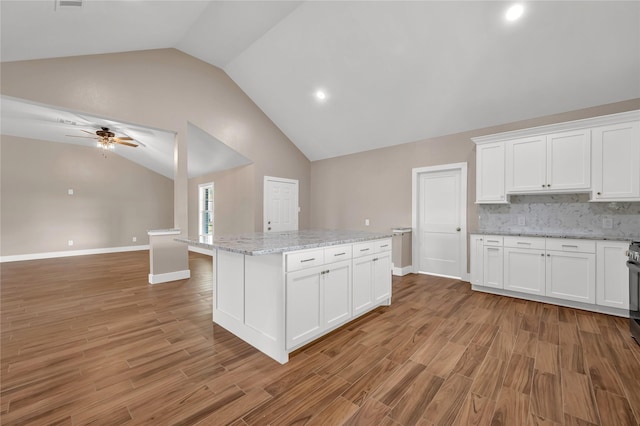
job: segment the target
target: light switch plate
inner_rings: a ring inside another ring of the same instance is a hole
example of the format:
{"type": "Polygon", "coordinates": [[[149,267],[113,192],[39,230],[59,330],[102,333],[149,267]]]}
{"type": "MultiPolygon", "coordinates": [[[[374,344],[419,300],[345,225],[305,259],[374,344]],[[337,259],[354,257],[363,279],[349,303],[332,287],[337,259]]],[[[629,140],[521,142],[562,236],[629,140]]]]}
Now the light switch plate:
{"type": "Polygon", "coordinates": [[[523,216],[518,216],[517,221],[519,226],[524,226],[526,222],[525,221],[525,217],[523,216]]]}
{"type": "Polygon", "coordinates": [[[613,227],[613,223],[612,218],[603,218],[602,221],[602,227],[605,229],[612,229],[613,227]]]}

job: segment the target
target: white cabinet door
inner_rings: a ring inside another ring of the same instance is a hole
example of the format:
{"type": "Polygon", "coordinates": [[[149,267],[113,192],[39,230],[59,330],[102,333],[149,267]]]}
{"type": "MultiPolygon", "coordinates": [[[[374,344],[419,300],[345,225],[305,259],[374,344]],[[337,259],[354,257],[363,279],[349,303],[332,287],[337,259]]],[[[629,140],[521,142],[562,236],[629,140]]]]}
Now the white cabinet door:
{"type": "Polygon", "coordinates": [[[571,131],[547,135],[547,152],[546,161],[547,169],[546,190],[550,191],[567,190],[578,190],[583,189],[588,190],[591,186],[591,146],[590,129],[584,130],[571,131]]]}
{"type": "Polygon", "coordinates": [[[591,253],[568,252],[556,251],[547,251],[546,263],[546,296],[586,303],[594,304],[596,299],[595,294],[596,285],[595,284],[596,275],[595,254],[591,253]]]}
{"type": "Polygon", "coordinates": [[[332,328],[345,322],[351,318],[351,261],[343,261],[331,265],[321,273],[322,278],[323,316],[323,322],[324,328],[332,328]]]}
{"type": "Polygon", "coordinates": [[[483,280],[484,286],[498,288],[503,288],[503,247],[485,246],[483,248],[483,280]]]}
{"type": "Polygon", "coordinates": [[[382,252],[375,256],[373,260],[373,293],[374,303],[377,304],[385,300],[390,299],[391,295],[391,251],[382,252]]]}
{"type": "Polygon", "coordinates": [[[523,249],[504,247],[504,289],[520,292],[541,295],[545,295],[545,251],[538,249],[523,249]]]}
{"type": "Polygon", "coordinates": [[[629,309],[629,272],[626,266],[627,255],[626,253],[629,247],[629,242],[605,241],[600,241],[596,242],[597,276],[596,282],[597,286],[596,303],[602,306],[607,306],[627,310],[629,309]]]}
{"type": "Polygon", "coordinates": [[[367,256],[359,257],[353,259],[353,279],[352,286],[353,315],[355,316],[370,309],[373,305],[373,294],[372,290],[373,274],[373,267],[372,267],[374,255],[369,255],[367,256]]]}
{"type": "Polygon", "coordinates": [[[537,136],[513,140],[506,141],[506,191],[514,193],[525,192],[537,192],[546,189],[546,136],[537,136]]]}
{"type": "Polygon", "coordinates": [[[640,201],[640,122],[630,122],[619,124],[592,128],[593,148],[593,176],[592,201],[640,201]]]}
{"type": "Polygon", "coordinates": [[[476,148],[476,203],[506,203],[505,188],[505,146],[503,142],[497,143],[478,145],[476,148]]]}
{"type": "Polygon", "coordinates": [[[470,235],[470,257],[471,285],[483,285],[483,235],[470,235]]]}
{"type": "Polygon", "coordinates": [[[286,334],[287,348],[291,348],[307,341],[322,332],[321,301],[321,287],[323,267],[316,267],[300,271],[288,273],[286,279],[286,334]]]}

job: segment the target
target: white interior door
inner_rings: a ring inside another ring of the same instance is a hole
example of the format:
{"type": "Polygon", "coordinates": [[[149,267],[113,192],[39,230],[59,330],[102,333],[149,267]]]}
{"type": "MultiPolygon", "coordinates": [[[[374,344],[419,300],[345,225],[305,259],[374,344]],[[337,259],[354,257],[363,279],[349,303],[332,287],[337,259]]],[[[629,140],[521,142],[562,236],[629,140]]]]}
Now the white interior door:
{"type": "Polygon", "coordinates": [[[417,257],[413,259],[418,272],[437,275],[460,278],[466,278],[466,163],[452,165],[414,169],[414,226],[416,230],[417,246],[417,257]]]}
{"type": "Polygon", "coordinates": [[[264,183],[264,232],[274,232],[298,230],[298,180],[279,178],[265,176],[264,183]]]}

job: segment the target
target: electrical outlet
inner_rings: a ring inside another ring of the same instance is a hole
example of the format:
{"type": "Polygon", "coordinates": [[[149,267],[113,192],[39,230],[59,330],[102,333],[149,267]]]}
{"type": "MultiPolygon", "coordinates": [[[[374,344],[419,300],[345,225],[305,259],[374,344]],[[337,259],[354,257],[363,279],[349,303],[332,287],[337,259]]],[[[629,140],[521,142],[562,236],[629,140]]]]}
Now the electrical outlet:
{"type": "Polygon", "coordinates": [[[137,241],[137,237],[133,236],[135,237],[132,237],[132,242],[136,242],[137,241]]]}
{"type": "Polygon", "coordinates": [[[524,216],[518,216],[517,218],[517,222],[519,226],[525,226],[526,221],[524,216]]]}
{"type": "Polygon", "coordinates": [[[365,219],[365,226],[369,226],[370,224],[370,223],[369,219],[365,219]]]}
{"type": "Polygon", "coordinates": [[[70,188],[69,190],[68,188],[68,195],[74,195],[74,190],[70,188]]]}
{"type": "Polygon", "coordinates": [[[72,240],[68,240],[68,246],[72,246],[74,245],[74,241],[72,240]]]}
{"type": "Polygon", "coordinates": [[[605,229],[612,229],[613,227],[613,223],[612,218],[603,218],[602,221],[602,227],[605,229]]]}

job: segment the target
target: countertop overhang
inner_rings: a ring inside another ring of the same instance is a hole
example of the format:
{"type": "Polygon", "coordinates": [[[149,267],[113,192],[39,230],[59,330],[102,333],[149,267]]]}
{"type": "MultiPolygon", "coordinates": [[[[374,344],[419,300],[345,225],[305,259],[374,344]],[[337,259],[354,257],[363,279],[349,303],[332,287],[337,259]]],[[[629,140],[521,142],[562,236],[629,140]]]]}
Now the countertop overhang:
{"type": "Polygon", "coordinates": [[[493,231],[474,231],[469,234],[484,235],[509,236],[520,237],[531,237],[550,238],[573,239],[596,240],[623,241],[636,241],[640,240],[640,236],[604,236],[581,234],[564,234],[556,233],[534,232],[525,232],[493,231]]]}
{"type": "Polygon", "coordinates": [[[253,256],[272,254],[336,245],[353,243],[393,237],[393,233],[383,233],[362,231],[340,230],[299,230],[293,231],[262,233],[262,232],[213,237],[209,236],[183,237],[178,238],[174,240],[207,249],[216,249],[253,256]]]}

